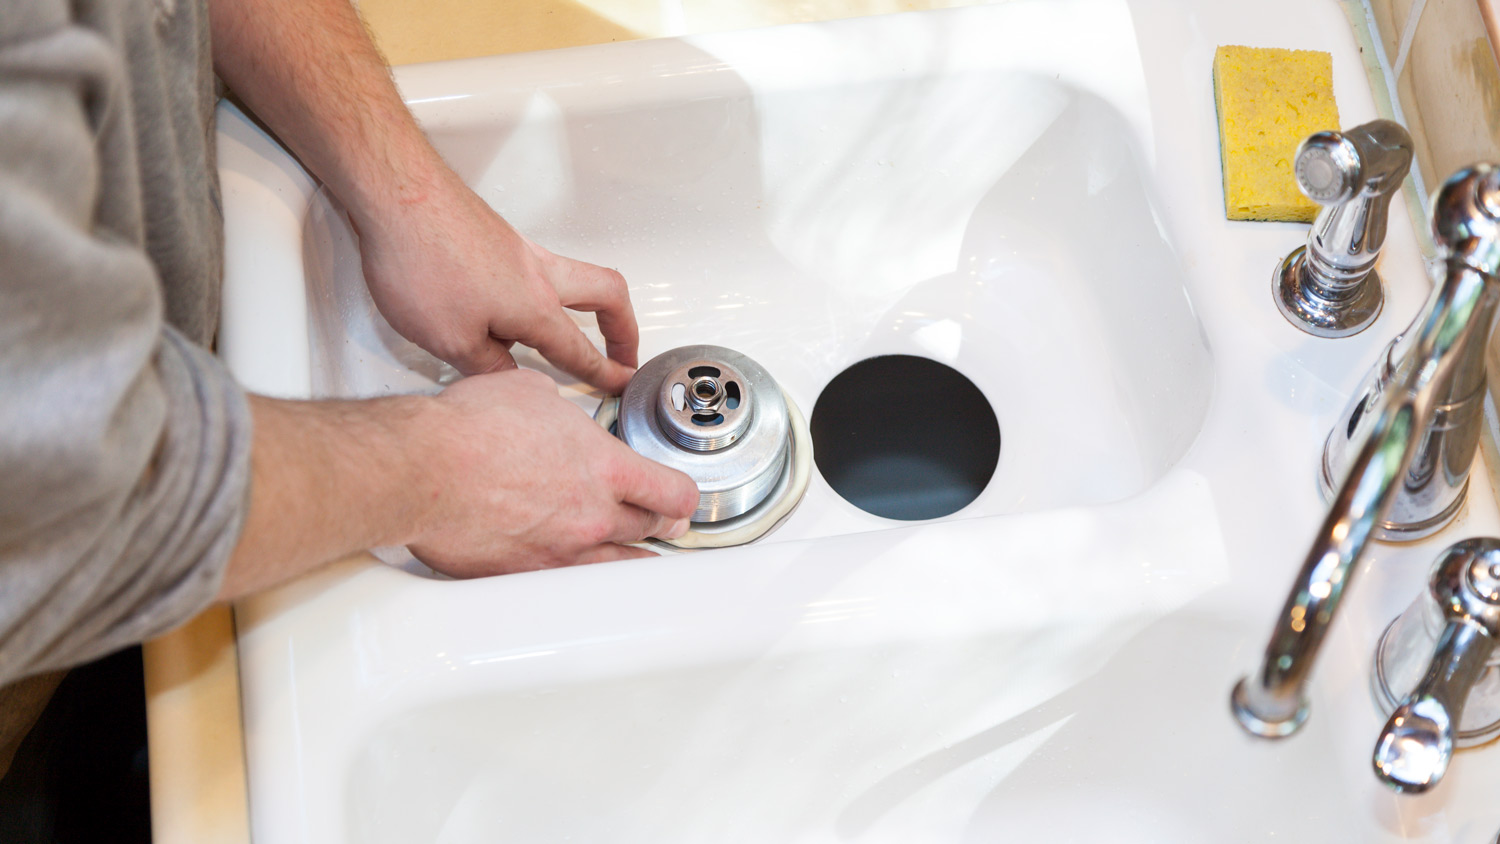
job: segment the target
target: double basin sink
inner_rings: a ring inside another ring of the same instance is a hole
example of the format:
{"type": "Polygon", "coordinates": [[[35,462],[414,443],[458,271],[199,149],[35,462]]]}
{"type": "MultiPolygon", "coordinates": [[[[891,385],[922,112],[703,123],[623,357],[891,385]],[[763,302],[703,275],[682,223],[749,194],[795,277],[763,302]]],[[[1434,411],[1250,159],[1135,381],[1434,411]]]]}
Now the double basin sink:
{"type": "MultiPolygon", "coordinates": [[[[1368,772],[1369,743],[1383,721],[1368,693],[1369,657],[1382,628],[1418,593],[1435,552],[1459,537],[1500,531],[1487,472],[1475,472],[1468,507],[1453,526],[1426,542],[1377,548],[1322,657],[1309,727],[1289,742],[1255,743],[1233,724],[1224,701],[1231,683],[1251,665],[1324,508],[1315,481],[1326,430],[1378,349],[1414,314],[1428,287],[1409,219],[1396,207],[1384,262],[1386,311],[1366,333],[1344,340],[1314,340],[1283,321],[1270,298],[1271,268],[1305,236],[1301,226],[1224,221],[1209,66],[1221,42],[1327,49],[1347,125],[1375,116],[1355,44],[1337,5],[1017,0],[1006,4],[402,68],[398,85],[445,158],[511,223],[554,252],[618,268],[631,284],[644,358],[688,343],[723,345],[754,357],[808,413],[829,381],[855,362],[890,353],[922,356],[956,368],[982,390],[1000,423],[1000,463],[980,497],[950,517],[913,523],[881,518],[850,504],[816,474],[798,510],[772,535],[740,548],[456,583],[434,576],[397,548],[336,565],[237,607],[253,834],[261,842],[720,841],[1247,841],[1295,835],[1318,841],[1493,841],[1500,812],[1485,796],[1500,779],[1500,751],[1462,753],[1443,787],[1418,799],[1384,792],[1368,772]]],[[[364,291],[354,236],[339,206],[248,118],[225,105],[219,124],[229,263],[221,351],[248,388],[285,396],[362,396],[435,389],[453,373],[389,329],[364,291]]],[[[549,373],[584,413],[601,399],[525,350],[518,362],[549,373]]]]}

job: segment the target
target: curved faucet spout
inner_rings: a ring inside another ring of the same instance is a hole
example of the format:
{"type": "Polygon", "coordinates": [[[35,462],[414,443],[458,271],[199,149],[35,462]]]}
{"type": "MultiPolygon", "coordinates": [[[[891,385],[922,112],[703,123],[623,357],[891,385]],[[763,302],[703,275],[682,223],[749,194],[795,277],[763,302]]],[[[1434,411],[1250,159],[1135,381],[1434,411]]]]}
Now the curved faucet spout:
{"type": "Polygon", "coordinates": [[[1369,541],[1382,535],[1385,520],[1394,507],[1418,522],[1421,536],[1441,528],[1459,508],[1477,443],[1484,355],[1500,296],[1500,218],[1500,170],[1483,164],[1461,172],[1446,183],[1434,203],[1434,230],[1447,253],[1444,276],[1411,326],[1389,346],[1329,439],[1340,455],[1324,464],[1344,464],[1346,471],[1281,612],[1259,668],[1236,685],[1230,702],[1235,716],[1248,732],[1267,738],[1289,736],[1305,722],[1308,712],[1306,689],[1317,654],[1369,541]],[[1488,249],[1472,242],[1473,234],[1490,241],[1488,249]],[[1458,242],[1450,235],[1461,231],[1470,241],[1458,242]]]}

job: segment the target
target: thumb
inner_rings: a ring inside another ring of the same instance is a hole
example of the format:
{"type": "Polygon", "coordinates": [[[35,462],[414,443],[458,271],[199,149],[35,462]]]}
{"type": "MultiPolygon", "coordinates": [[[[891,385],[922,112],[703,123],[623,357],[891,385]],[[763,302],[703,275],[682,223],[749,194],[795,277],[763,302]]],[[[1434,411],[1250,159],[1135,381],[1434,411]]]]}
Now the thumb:
{"type": "Polygon", "coordinates": [[[517,368],[517,365],[509,349],[510,343],[501,341],[490,336],[482,346],[464,362],[455,364],[462,374],[467,376],[493,373],[517,368]]]}

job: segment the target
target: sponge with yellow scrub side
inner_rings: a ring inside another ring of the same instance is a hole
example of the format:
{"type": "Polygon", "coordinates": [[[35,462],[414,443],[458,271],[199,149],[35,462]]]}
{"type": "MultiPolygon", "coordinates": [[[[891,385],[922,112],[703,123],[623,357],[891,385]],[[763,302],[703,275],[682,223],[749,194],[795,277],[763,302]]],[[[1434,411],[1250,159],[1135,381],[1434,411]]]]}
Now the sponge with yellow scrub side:
{"type": "Polygon", "coordinates": [[[1226,216],[1232,220],[1313,221],[1321,207],[1302,195],[1295,182],[1293,162],[1299,143],[1314,132],[1339,129],[1338,112],[1332,89],[1331,55],[1327,52],[1238,46],[1219,46],[1214,56],[1213,77],[1219,125],[1226,216]]]}

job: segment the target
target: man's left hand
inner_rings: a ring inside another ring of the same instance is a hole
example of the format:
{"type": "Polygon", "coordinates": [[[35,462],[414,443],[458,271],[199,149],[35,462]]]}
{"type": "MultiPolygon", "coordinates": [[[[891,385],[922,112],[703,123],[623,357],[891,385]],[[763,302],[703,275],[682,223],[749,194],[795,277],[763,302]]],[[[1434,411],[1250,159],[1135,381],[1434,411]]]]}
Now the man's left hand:
{"type": "Polygon", "coordinates": [[[377,219],[357,221],[365,277],[376,306],[398,332],[468,376],[516,367],[510,348],[516,341],[531,347],[557,367],[608,393],[622,393],[637,364],[638,331],[624,278],[613,270],[555,255],[515,230],[450,171],[430,190],[377,219]],[[596,313],[608,356],[598,351],[564,309],[596,313]]]}

